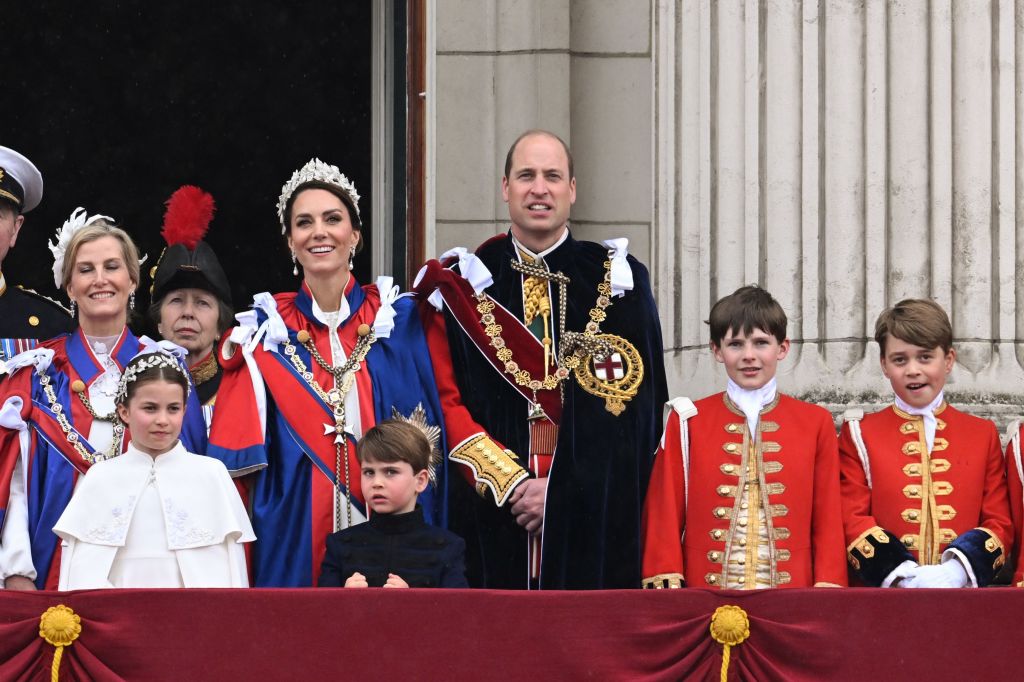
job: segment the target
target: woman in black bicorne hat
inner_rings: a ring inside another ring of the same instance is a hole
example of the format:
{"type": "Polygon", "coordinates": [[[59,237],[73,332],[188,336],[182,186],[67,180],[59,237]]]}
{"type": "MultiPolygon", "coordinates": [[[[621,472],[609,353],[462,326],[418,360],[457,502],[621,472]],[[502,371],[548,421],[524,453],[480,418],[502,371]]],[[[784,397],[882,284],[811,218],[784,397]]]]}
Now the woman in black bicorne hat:
{"type": "Polygon", "coordinates": [[[234,324],[230,288],[224,271],[213,249],[202,239],[206,234],[215,210],[214,197],[197,187],[187,185],[178,189],[167,201],[162,234],[168,244],[152,274],[150,317],[162,337],[183,347],[188,351],[187,362],[194,379],[198,396],[204,407],[204,415],[208,425],[222,374],[214,349],[220,336],[234,324]]]}

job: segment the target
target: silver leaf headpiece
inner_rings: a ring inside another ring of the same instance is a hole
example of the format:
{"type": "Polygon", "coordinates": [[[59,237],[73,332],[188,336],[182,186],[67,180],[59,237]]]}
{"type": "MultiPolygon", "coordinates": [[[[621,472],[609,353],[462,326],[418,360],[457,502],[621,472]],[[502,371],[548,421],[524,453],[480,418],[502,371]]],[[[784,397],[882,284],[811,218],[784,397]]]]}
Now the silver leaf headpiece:
{"type": "Polygon", "coordinates": [[[120,380],[114,404],[120,405],[126,402],[128,385],[136,381],[139,375],[147,370],[158,367],[165,367],[173,369],[182,375],[186,381],[186,401],[190,393],[191,387],[188,374],[175,356],[158,347],[151,347],[144,350],[129,363],[120,380]]]}
{"type": "Polygon", "coordinates": [[[349,196],[355,209],[357,217],[359,216],[359,196],[354,185],[336,166],[325,163],[317,158],[313,158],[301,168],[295,171],[289,180],[283,185],[277,208],[279,218],[282,228],[282,234],[286,233],[285,216],[285,211],[287,203],[299,186],[307,182],[318,181],[336,186],[349,196]]]}
{"type": "Polygon", "coordinates": [[[56,289],[60,290],[62,285],[62,273],[65,253],[73,235],[81,229],[101,220],[113,224],[114,220],[108,216],[100,215],[88,216],[84,208],[78,206],[55,234],[56,242],[48,242],[48,247],[54,257],[53,272],[56,289]]]}
{"type": "MultiPolygon", "coordinates": [[[[54,257],[53,271],[55,286],[59,291],[62,287],[62,272],[66,251],[74,234],[80,230],[102,220],[112,225],[115,224],[115,220],[107,215],[97,215],[88,216],[84,208],[78,207],[56,232],[56,242],[48,242],[48,247],[54,257]]],[[[144,264],[148,256],[144,254],[139,260],[139,265],[144,264]]]]}

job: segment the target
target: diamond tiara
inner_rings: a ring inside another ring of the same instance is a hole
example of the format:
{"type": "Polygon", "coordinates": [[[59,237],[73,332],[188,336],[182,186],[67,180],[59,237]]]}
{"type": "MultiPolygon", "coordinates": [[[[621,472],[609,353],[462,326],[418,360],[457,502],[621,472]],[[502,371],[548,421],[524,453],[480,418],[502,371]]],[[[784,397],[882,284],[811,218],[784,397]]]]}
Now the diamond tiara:
{"type": "Polygon", "coordinates": [[[339,188],[348,195],[354,205],[357,217],[359,217],[359,196],[354,185],[336,166],[325,163],[317,158],[313,158],[301,168],[295,171],[289,180],[284,184],[277,207],[279,219],[282,227],[282,234],[286,233],[285,216],[285,211],[287,203],[299,186],[307,182],[318,181],[333,185],[339,188]]]}

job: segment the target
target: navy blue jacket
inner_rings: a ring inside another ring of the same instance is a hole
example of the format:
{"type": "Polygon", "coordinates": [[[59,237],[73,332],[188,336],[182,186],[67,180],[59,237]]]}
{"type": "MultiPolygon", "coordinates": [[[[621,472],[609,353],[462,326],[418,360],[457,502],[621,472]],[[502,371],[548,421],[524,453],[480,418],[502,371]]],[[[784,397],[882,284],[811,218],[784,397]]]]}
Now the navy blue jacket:
{"type": "Polygon", "coordinates": [[[365,576],[370,587],[382,587],[387,580],[389,573],[397,575],[406,581],[410,587],[435,587],[468,588],[464,568],[465,543],[461,538],[446,530],[425,523],[422,509],[418,504],[414,511],[403,514],[372,514],[367,522],[330,534],[326,540],[326,551],[318,583],[318,587],[343,587],[346,580],[357,571],[365,576]]]}

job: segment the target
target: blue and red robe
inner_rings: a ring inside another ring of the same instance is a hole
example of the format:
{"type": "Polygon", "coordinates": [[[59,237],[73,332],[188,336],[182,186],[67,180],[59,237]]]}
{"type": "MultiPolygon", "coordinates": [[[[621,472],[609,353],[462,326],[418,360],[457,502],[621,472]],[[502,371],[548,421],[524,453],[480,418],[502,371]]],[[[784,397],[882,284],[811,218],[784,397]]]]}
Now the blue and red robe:
{"type": "MultiPolygon", "coordinates": [[[[286,356],[283,344],[272,344],[269,350],[262,340],[249,350],[235,349],[230,358],[221,350],[224,375],[218,395],[208,454],[222,459],[232,473],[247,474],[249,505],[257,540],[250,555],[251,585],[267,587],[315,586],[325,551],[326,536],[334,530],[335,434],[325,434],[325,425],[334,425],[332,410],[307,383],[286,356]]],[[[359,435],[396,411],[407,417],[421,404],[429,424],[442,426],[441,414],[430,357],[414,303],[409,297],[394,301],[394,327],[388,338],[377,338],[357,372],[352,390],[357,392],[359,407],[359,435]]],[[[276,294],[277,313],[297,354],[325,392],[333,387],[333,376],[318,365],[295,335],[305,329],[323,358],[331,358],[329,329],[314,317],[311,291],[304,284],[298,293],[276,294]]],[[[381,304],[376,285],[359,287],[351,279],[344,293],[351,313],[337,328],[346,357],[352,353],[358,339],[357,330],[363,323],[372,327],[381,304]]],[[[445,527],[447,522],[445,498],[446,465],[443,461],[436,470],[437,486],[422,493],[419,499],[429,523],[445,527]]],[[[355,521],[367,518],[360,482],[360,468],[355,456],[355,436],[348,432],[344,456],[348,458],[350,492],[355,521]]],[[[259,327],[268,322],[267,312],[257,309],[259,327]]],[[[344,479],[341,504],[345,505],[344,479]]]]}
{"type": "MultiPolygon", "coordinates": [[[[35,582],[39,589],[57,589],[60,561],[59,538],[51,530],[71,498],[77,478],[88,470],[90,465],[74,448],[61,428],[40,383],[41,377],[33,366],[25,366],[0,383],[0,405],[20,401],[20,417],[28,426],[27,479],[27,520],[32,562],[37,574],[35,582]]],[[[45,373],[54,389],[60,409],[68,418],[79,441],[92,453],[93,449],[87,440],[94,418],[69,388],[75,380],[82,380],[87,388],[104,373],[80,329],[41,343],[39,347],[52,350],[54,355],[45,373]]],[[[14,467],[22,455],[20,432],[0,427],[0,530],[6,522],[14,467]]],[[[188,402],[180,441],[188,451],[201,453],[205,451],[206,440],[202,414],[193,389],[188,402]]],[[[110,355],[121,371],[140,350],[140,340],[126,329],[110,355]]],[[[122,452],[131,438],[127,429],[122,442],[122,452]]]]}

